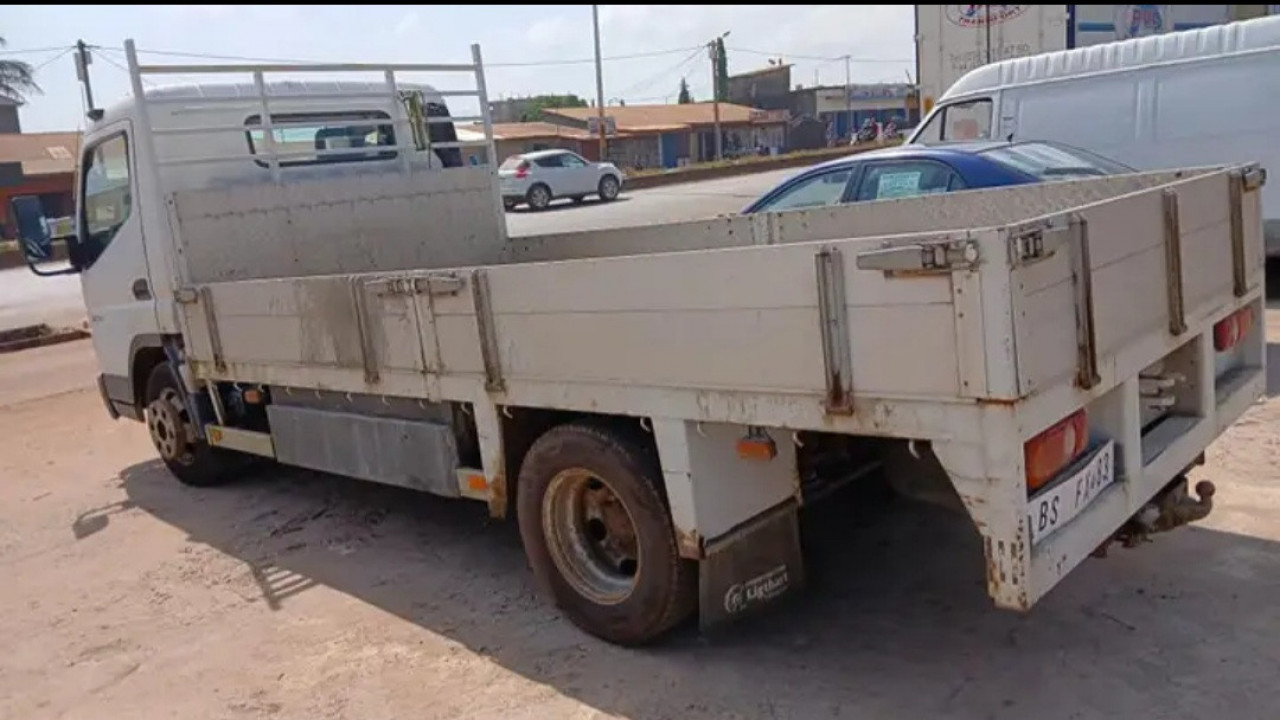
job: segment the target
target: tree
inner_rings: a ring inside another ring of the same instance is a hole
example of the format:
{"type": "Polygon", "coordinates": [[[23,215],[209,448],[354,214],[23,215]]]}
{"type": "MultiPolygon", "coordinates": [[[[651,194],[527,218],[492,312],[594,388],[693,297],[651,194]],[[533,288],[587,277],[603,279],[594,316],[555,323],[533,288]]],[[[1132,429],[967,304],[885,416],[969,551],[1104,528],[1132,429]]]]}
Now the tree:
{"type": "MultiPolygon", "coordinates": [[[[16,101],[23,101],[29,94],[42,92],[34,80],[34,71],[31,65],[23,61],[6,59],[0,59],[0,96],[4,96],[16,101]]],[[[3,37],[0,37],[0,47],[4,47],[6,43],[3,37]]]]}
{"type": "Polygon", "coordinates": [[[525,107],[520,117],[520,122],[533,122],[542,120],[544,111],[550,109],[578,107],[588,107],[587,101],[573,94],[556,95],[552,94],[532,96],[525,101],[525,107]]]}
{"type": "Polygon", "coordinates": [[[681,78],[677,103],[679,104],[689,104],[694,102],[686,79],[681,78]]]}
{"type": "Polygon", "coordinates": [[[716,100],[723,102],[728,100],[729,75],[727,65],[727,55],[722,37],[715,40],[715,51],[717,59],[715,82],[716,86],[714,93],[716,100]]]}

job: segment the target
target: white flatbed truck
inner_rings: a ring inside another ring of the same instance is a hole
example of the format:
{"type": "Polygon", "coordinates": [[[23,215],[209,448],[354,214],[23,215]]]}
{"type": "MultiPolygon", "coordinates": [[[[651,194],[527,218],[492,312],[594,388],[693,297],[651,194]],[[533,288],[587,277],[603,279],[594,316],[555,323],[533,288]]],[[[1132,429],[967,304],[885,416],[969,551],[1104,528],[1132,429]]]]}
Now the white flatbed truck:
{"type": "MultiPolygon", "coordinates": [[[[180,481],[203,487],[236,478],[253,457],[485,503],[496,518],[515,515],[538,584],[575,624],[623,645],[648,642],[696,611],[707,626],[761,609],[804,584],[797,509],[827,489],[878,472],[904,493],[948,501],[969,514],[983,540],[988,592],[999,607],[1027,611],[1082,560],[1115,540],[1126,544],[1205,516],[1211,507],[1212,485],[1188,492],[1186,473],[1264,391],[1263,254],[1258,188],[1266,177],[1254,165],[1162,171],[748,216],[510,239],[505,232],[479,48],[468,65],[142,66],[127,42],[133,96],[95,117],[82,145],[77,227],[66,272],[80,273],[108,412],[146,422],[161,458],[180,481]],[[446,96],[476,98],[485,140],[455,141],[446,96]],[[146,89],[150,78],[172,73],[240,76],[241,84],[146,89]],[[399,79],[419,70],[474,78],[475,90],[440,92],[399,79]],[[373,71],[375,81],[334,82],[332,76],[373,71]],[[326,80],[273,82],[277,72],[326,80]]],[[[47,237],[23,236],[32,261],[48,257],[47,237]]]]}

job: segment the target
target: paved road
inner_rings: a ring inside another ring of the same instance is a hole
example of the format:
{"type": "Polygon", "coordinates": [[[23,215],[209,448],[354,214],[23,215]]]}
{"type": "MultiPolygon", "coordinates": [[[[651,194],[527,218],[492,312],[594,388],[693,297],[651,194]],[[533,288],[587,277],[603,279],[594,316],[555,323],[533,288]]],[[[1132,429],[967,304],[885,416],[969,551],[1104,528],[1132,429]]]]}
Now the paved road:
{"type": "Polygon", "coordinates": [[[800,167],[744,176],[625,192],[615,203],[602,203],[592,199],[577,207],[570,201],[559,201],[545,212],[533,212],[522,207],[508,213],[508,229],[512,236],[645,225],[699,219],[725,213],[736,213],[761,194],[791,175],[800,172],[800,167]]]}
{"type": "MultiPolygon", "coordinates": [[[[799,169],[788,169],[746,176],[626,192],[613,204],[591,200],[578,207],[567,201],[559,201],[548,211],[536,213],[521,209],[508,214],[509,233],[514,236],[631,226],[697,219],[740,210],[761,193],[799,169]]],[[[0,272],[0,329],[42,322],[54,324],[76,324],[85,318],[77,277],[40,278],[21,268],[0,272]]]]}

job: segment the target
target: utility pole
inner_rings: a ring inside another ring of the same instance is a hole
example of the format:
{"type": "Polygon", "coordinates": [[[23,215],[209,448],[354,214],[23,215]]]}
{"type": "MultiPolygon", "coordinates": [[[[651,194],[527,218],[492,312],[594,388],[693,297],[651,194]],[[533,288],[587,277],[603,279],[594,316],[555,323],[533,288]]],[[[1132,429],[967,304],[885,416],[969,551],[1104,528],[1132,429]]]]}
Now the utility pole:
{"type": "Polygon", "coordinates": [[[88,112],[92,113],[95,108],[92,93],[88,66],[91,62],[87,44],[82,40],[78,40],[76,44],[76,71],[78,79],[82,82],[88,112]]]}
{"type": "Polygon", "coordinates": [[[854,118],[851,93],[851,55],[844,55],[845,67],[845,88],[844,92],[846,101],[846,109],[848,120],[848,125],[851,139],[856,136],[857,130],[854,126],[854,118]]]}
{"type": "Polygon", "coordinates": [[[723,160],[723,140],[721,130],[721,123],[719,103],[719,95],[721,90],[719,81],[720,75],[720,64],[722,60],[718,51],[718,41],[729,35],[729,31],[725,31],[715,40],[707,44],[711,60],[713,105],[713,120],[715,139],[715,159],[719,161],[723,160]]]}
{"type": "Polygon", "coordinates": [[[598,119],[598,161],[605,162],[607,153],[605,120],[603,80],[600,35],[598,13],[598,5],[592,5],[592,10],[594,41],[597,99],[596,103],[598,119]]]}

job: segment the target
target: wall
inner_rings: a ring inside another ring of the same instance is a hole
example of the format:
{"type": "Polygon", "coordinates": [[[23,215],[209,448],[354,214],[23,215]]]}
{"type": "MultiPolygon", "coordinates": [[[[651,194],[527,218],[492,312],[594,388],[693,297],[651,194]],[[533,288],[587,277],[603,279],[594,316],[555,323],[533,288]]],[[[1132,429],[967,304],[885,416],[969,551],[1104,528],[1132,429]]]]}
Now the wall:
{"type": "Polygon", "coordinates": [[[1071,20],[1067,42],[1067,47],[1080,47],[1176,31],[1199,28],[1229,22],[1234,18],[1233,5],[1067,5],[1071,20]]]}
{"type": "MultiPolygon", "coordinates": [[[[510,156],[538,150],[553,149],[566,149],[583,155],[583,143],[574,139],[558,137],[505,139],[495,141],[496,150],[500,162],[510,156]]],[[[592,151],[593,157],[595,152],[593,147],[592,151]]]]}
{"type": "Polygon", "coordinates": [[[0,98],[0,133],[17,133],[21,132],[18,110],[18,106],[4,98],[0,98]]]}
{"type": "Polygon", "coordinates": [[[785,65],[780,67],[729,77],[727,97],[728,102],[761,109],[790,109],[791,67],[785,65]]]}

